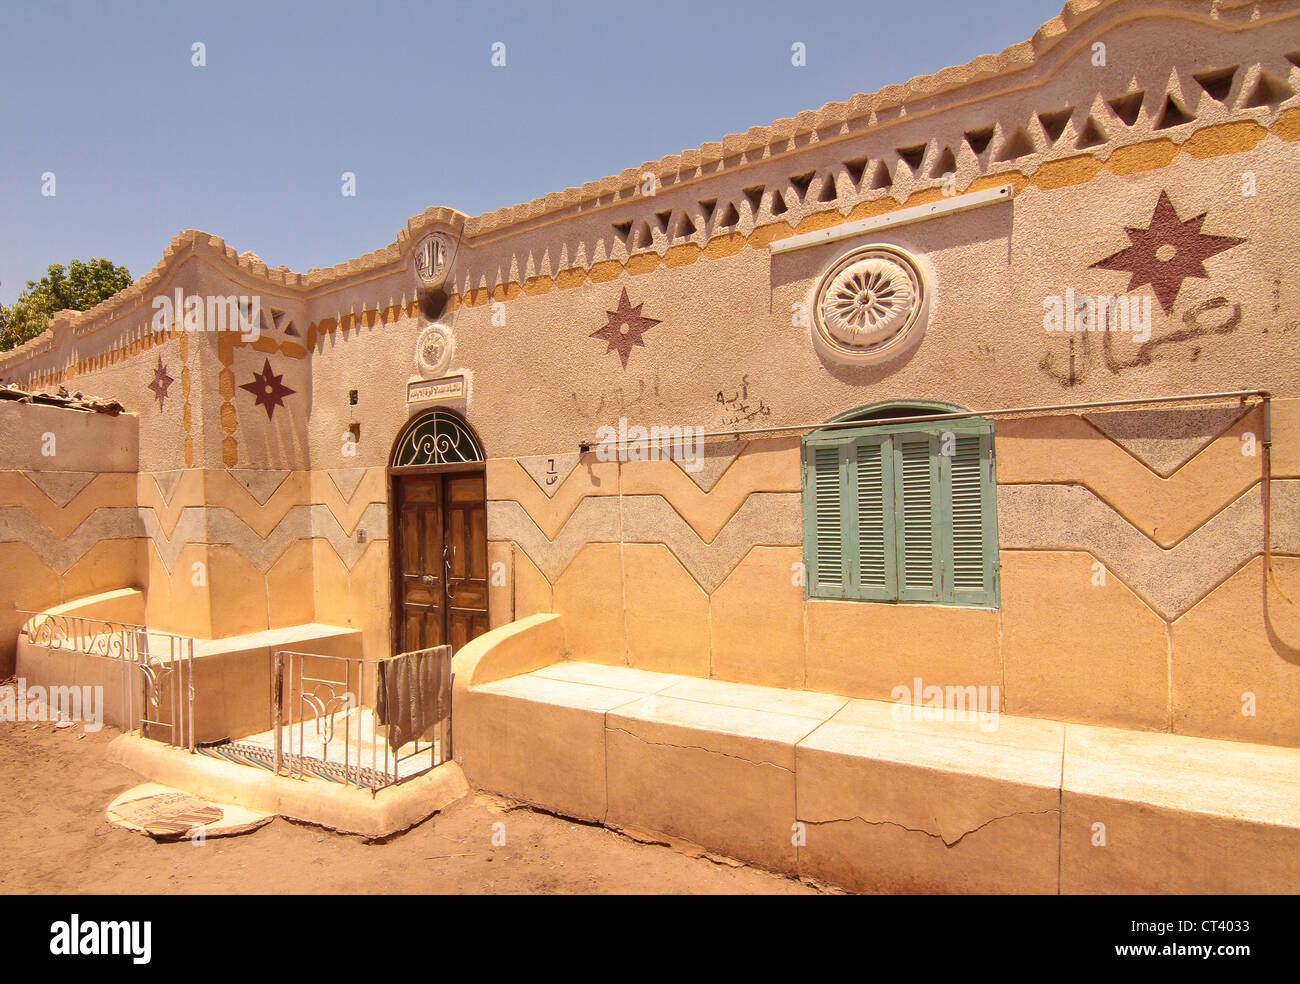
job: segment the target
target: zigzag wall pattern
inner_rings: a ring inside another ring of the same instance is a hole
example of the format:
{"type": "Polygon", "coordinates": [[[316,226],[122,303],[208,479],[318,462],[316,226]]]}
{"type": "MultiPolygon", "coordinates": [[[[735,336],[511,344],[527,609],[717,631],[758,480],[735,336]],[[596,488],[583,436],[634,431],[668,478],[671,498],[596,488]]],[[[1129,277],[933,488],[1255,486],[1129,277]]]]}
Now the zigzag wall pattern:
{"type": "MultiPolygon", "coordinates": [[[[493,596],[494,622],[546,609],[565,612],[573,655],[758,683],[813,687],[866,696],[887,697],[893,669],[920,658],[908,638],[955,660],[945,672],[977,673],[1006,686],[1009,710],[1300,745],[1300,711],[1270,716],[1267,728],[1197,702],[1211,668],[1197,654],[1217,630],[1198,614],[1230,604],[1255,619],[1249,598],[1262,550],[1260,459],[1243,454],[1244,437],[1259,433],[1259,413],[1235,410],[1190,421],[1170,410],[1157,415],[1159,439],[1150,445],[1120,417],[1054,417],[998,422],[999,524],[1004,570],[1004,611],[947,610],[805,601],[793,574],[801,559],[799,441],[791,437],[714,446],[699,473],[670,461],[603,463],[590,456],[556,456],[558,472],[539,472],[536,460],[493,459],[488,466],[488,525],[494,560],[514,550],[515,585],[493,596]],[[1067,645],[1085,655],[1058,667],[1039,623],[1052,605],[1087,624],[1067,645]],[[1126,612],[1123,658],[1095,641],[1118,610],[1126,612]],[[1070,687],[1132,687],[1142,683],[1124,704],[1070,687]],[[1089,596],[1089,575],[1098,560],[1112,577],[1108,594],[1089,596]],[[1042,677],[1056,673],[1070,699],[1053,705],[1042,677]],[[894,651],[874,652],[884,638],[894,651]]],[[[194,616],[214,634],[315,619],[364,623],[372,646],[382,646],[387,626],[387,485],[383,467],[319,472],[246,469],[120,474],[0,472],[0,552],[46,593],[42,605],[104,589],[147,583],[160,611],[183,596],[194,557],[214,565],[209,611],[194,616]],[[265,613],[250,601],[248,576],[265,578],[265,613]],[[108,557],[112,583],[94,579],[108,557]]],[[[1283,705],[1300,695],[1300,668],[1277,663],[1267,630],[1247,628],[1259,640],[1229,664],[1233,687],[1256,688],[1283,705]]],[[[1284,578],[1300,556],[1300,459],[1290,451],[1275,459],[1273,545],[1284,578]]],[[[1299,400],[1275,402],[1275,431],[1290,433],[1300,426],[1299,400]]]]}
{"type": "MultiPolygon", "coordinates": [[[[1167,620],[1178,617],[1263,548],[1258,459],[1241,454],[1241,438],[1262,426],[1258,411],[1236,416],[1165,477],[1081,416],[1003,422],[998,428],[1000,535],[1003,549],[1085,550],[1114,571],[1167,620]]],[[[265,574],[295,541],[315,539],[326,541],[350,571],[365,548],[355,534],[364,527],[370,540],[387,540],[388,522],[384,470],[373,468],[318,473],[264,470],[186,471],[141,475],[136,483],[124,475],[39,477],[0,472],[0,491],[11,505],[0,508],[0,542],[26,541],[61,575],[102,540],[147,538],[170,573],[182,548],[192,544],[229,544],[265,574]]],[[[489,539],[515,543],[552,585],[587,542],[662,543],[705,592],[713,592],[755,546],[797,546],[801,543],[798,441],[788,438],[753,442],[715,462],[706,487],[677,463],[661,461],[616,463],[574,459],[557,489],[548,491],[529,473],[526,462],[495,458],[489,465],[489,539]]],[[[1300,554],[1300,483],[1279,478],[1274,485],[1274,551],[1300,554]]]]}
{"type": "Polygon", "coordinates": [[[387,596],[379,597],[387,565],[388,514],[384,468],[355,468],[313,472],[278,469],[192,469],[139,475],[139,521],[150,541],[150,618],[177,620],[170,629],[215,637],[314,621],[361,628],[368,653],[386,639],[387,596]],[[197,593],[191,588],[196,563],[206,568],[209,585],[197,593]]]}
{"type": "MultiPolygon", "coordinates": [[[[1252,629],[1260,605],[1239,600],[1258,591],[1263,538],[1261,463],[1247,438],[1262,438],[1260,411],[1231,407],[1144,412],[1145,424],[1132,412],[1003,420],[996,423],[1004,606],[998,611],[806,601],[791,576],[802,560],[798,439],[752,441],[714,461],[703,478],[669,462],[601,463],[591,457],[564,459],[551,489],[530,458],[489,463],[489,537],[501,557],[517,550],[518,589],[493,601],[512,607],[498,622],[550,609],[565,613],[572,656],[703,676],[887,698],[901,668],[1005,687],[1008,711],[1248,740],[1300,744],[1300,711],[1280,710],[1300,699],[1300,618],[1274,605],[1272,629],[1252,629]],[[1199,611],[1235,604],[1240,636],[1258,640],[1214,670],[1198,656],[1218,632],[1199,611]],[[1239,715],[1239,694],[1253,687],[1269,693],[1274,709],[1266,724],[1239,715]],[[1234,674],[1218,706],[1203,695],[1215,673],[1234,674]],[[1268,638],[1280,632],[1296,647],[1293,666],[1268,638]],[[1098,562],[1105,567],[1109,588],[1093,588],[1098,562]]],[[[1278,571],[1293,584],[1300,554],[1300,459],[1286,453],[1273,459],[1272,546],[1278,571]]],[[[1274,401],[1274,436],[1300,425],[1300,401],[1274,401]]]]}
{"type": "Polygon", "coordinates": [[[115,588],[138,586],[145,581],[145,535],[136,517],[134,475],[122,473],[0,470],[0,518],[0,597],[6,601],[0,609],[0,677],[12,670],[17,629],[27,618],[20,610],[35,611],[115,588]]]}
{"type": "MultiPolygon", "coordinates": [[[[149,586],[151,625],[204,637],[245,629],[249,614],[264,610],[255,626],[270,627],[278,607],[285,618],[315,621],[314,572],[319,566],[349,580],[370,551],[387,560],[388,516],[383,468],[314,473],[267,470],[180,470],[152,474],[0,471],[0,547],[6,595],[32,611],[111,588],[149,586]],[[209,566],[210,598],[193,588],[195,562],[209,566]],[[254,600],[260,591],[248,583],[248,574],[263,576],[265,604],[254,600]],[[316,554],[319,543],[330,556],[316,554]],[[64,590],[63,581],[80,588],[64,590]]],[[[331,604],[330,618],[346,620],[362,608],[346,591],[331,604]]],[[[1,612],[6,632],[14,633],[22,620],[1,612]]]]}
{"type": "Polygon", "coordinates": [[[317,472],[243,469],[186,471],[140,475],[140,521],[170,570],[179,551],[189,544],[232,544],[264,571],[296,540],[318,538],[328,541],[350,570],[365,545],[357,542],[357,531],[365,528],[367,541],[388,539],[388,529],[385,474],[382,468],[317,472]]]}
{"type": "MultiPolygon", "coordinates": [[[[1106,415],[1013,419],[997,424],[1000,542],[1003,549],[1086,550],[1125,580],[1166,620],[1178,617],[1264,548],[1259,456],[1242,454],[1243,436],[1262,434],[1261,411],[1229,410],[1209,419],[1219,430],[1182,438],[1186,458],[1165,476],[1103,431],[1106,415]]],[[[727,461],[707,492],[675,462],[576,462],[554,492],[545,495],[522,462],[495,459],[489,466],[489,540],[514,542],[552,584],[587,542],[663,543],[703,589],[711,594],[754,546],[798,546],[802,543],[798,440],[753,441],[727,461]]],[[[1273,550],[1300,554],[1300,483],[1274,474],[1273,550]]],[[[1162,436],[1151,446],[1165,463],[1181,420],[1192,414],[1195,426],[1205,427],[1206,411],[1167,410],[1147,418],[1162,436]]],[[[1275,417],[1291,412],[1292,401],[1278,402],[1275,417]]]]}

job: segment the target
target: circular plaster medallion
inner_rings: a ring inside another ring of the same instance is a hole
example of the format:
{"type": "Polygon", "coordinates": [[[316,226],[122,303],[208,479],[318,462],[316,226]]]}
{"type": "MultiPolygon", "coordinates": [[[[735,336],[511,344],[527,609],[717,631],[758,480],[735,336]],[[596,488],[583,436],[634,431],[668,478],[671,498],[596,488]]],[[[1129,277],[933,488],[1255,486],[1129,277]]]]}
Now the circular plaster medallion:
{"type": "Polygon", "coordinates": [[[443,374],[450,364],[454,346],[454,340],[449,328],[435,324],[424,329],[419,335],[415,350],[415,362],[417,369],[427,376],[438,376],[443,374]]]}
{"type": "Polygon", "coordinates": [[[873,361],[895,350],[924,317],[926,290],[921,271],[911,256],[896,247],[876,245],[855,250],[840,258],[824,275],[818,287],[814,310],[816,339],[833,355],[842,360],[858,363],[873,361]]]}
{"type": "Polygon", "coordinates": [[[447,239],[442,234],[434,233],[425,237],[416,248],[414,255],[415,269],[418,277],[426,284],[435,284],[440,283],[446,272],[449,251],[447,239]]]}

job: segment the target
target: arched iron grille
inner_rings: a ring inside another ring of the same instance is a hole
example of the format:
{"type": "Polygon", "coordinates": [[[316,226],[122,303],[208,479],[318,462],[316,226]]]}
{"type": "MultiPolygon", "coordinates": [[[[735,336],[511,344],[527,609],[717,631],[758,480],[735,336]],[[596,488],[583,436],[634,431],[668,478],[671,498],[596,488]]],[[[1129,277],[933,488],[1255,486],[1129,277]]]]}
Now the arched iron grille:
{"type": "Polygon", "coordinates": [[[483,450],[474,434],[457,416],[441,411],[434,410],[419,418],[399,439],[393,453],[392,467],[437,465],[479,462],[484,460],[483,450]]]}

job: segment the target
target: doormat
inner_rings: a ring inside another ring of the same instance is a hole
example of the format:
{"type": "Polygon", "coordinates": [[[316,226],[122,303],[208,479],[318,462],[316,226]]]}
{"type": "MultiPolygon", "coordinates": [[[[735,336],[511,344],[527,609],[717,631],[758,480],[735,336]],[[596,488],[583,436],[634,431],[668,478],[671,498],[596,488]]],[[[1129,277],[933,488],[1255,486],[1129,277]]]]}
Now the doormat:
{"type": "MultiPolygon", "coordinates": [[[[284,753],[282,757],[283,766],[289,774],[319,778],[330,782],[377,790],[395,784],[397,778],[391,774],[375,769],[324,762],[310,756],[301,756],[284,753]]],[[[274,773],[274,756],[272,751],[261,746],[242,742],[233,742],[217,746],[201,747],[196,751],[205,755],[238,764],[256,767],[274,773]]]]}

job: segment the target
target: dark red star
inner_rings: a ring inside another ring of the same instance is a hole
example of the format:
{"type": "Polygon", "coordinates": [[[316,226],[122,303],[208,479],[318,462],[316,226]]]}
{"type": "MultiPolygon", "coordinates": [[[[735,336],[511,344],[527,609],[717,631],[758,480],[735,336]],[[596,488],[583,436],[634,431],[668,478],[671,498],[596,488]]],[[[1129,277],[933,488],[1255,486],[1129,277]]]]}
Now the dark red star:
{"type": "Polygon", "coordinates": [[[1150,284],[1165,313],[1170,313],[1184,278],[1209,278],[1203,263],[1206,259],[1242,243],[1245,239],[1233,237],[1204,235],[1200,231],[1206,212],[1185,221],[1179,220],[1167,192],[1161,191],[1149,225],[1145,230],[1125,226],[1130,246],[1091,265],[1096,268],[1128,272],[1131,276],[1127,290],[1131,291],[1144,284],[1150,284]]]}
{"type": "Polygon", "coordinates": [[[176,381],[169,375],[159,356],[153,380],[147,388],[155,394],[160,410],[165,409],[165,401],[170,385],[176,381]]]}
{"type": "Polygon", "coordinates": [[[613,311],[606,311],[609,316],[607,325],[592,333],[589,337],[600,338],[608,342],[607,352],[616,350],[620,356],[623,368],[626,369],[631,350],[635,346],[644,346],[643,336],[646,331],[660,322],[660,320],[642,316],[641,312],[644,302],[633,307],[624,287],[617,309],[613,311]]]}
{"type": "Polygon", "coordinates": [[[296,392],[282,383],[282,375],[274,374],[267,358],[262,373],[254,373],[254,381],[239,387],[255,395],[257,405],[265,406],[269,419],[273,419],[274,409],[283,405],[283,397],[296,392]]]}

